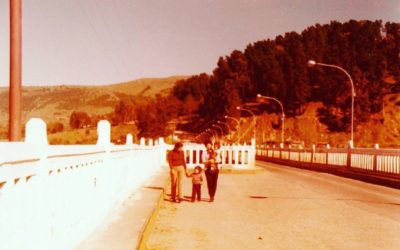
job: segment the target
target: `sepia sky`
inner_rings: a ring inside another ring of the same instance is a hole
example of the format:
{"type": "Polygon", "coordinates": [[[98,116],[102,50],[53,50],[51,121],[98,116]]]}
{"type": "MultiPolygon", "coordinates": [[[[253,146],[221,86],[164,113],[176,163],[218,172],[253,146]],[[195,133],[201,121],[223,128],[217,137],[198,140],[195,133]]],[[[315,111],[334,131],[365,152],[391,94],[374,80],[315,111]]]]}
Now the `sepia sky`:
{"type": "MultiPolygon", "coordinates": [[[[352,19],[364,19],[400,22],[400,0],[139,0],[22,0],[23,8],[23,85],[87,84],[92,85],[109,84],[146,77],[162,77],[174,75],[187,75],[212,72],[219,57],[228,54],[235,49],[244,50],[249,43],[268,38],[272,39],[277,35],[292,31],[300,32],[307,27],[317,23],[324,24],[334,20],[343,22],[352,19]]],[[[9,0],[0,0],[0,86],[8,86],[9,74],[9,0]]]]}

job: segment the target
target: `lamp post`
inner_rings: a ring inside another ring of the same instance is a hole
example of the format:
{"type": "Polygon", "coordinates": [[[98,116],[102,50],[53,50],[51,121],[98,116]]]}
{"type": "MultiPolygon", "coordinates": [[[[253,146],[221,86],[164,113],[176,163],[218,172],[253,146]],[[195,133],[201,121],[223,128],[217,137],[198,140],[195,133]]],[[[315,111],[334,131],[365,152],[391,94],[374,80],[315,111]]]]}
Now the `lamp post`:
{"type": "Polygon", "coordinates": [[[202,132],[203,134],[208,136],[209,140],[211,138],[213,138],[213,136],[214,136],[212,132],[211,132],[207,129],[202,132]]]}
{"type": "Polygon", "coordinates": [[[253,129],[253,134],[255,142],[256,140],[256,115],[250,110],[239,106],[235,107],[239,110],[242,110],[250,113],[253,117],[253,124],[254,122],[253,129]]]}
{"type": "Polygon", "coordinates": [[[344,69],[336,65],[334,65],[322,63],[317,62],[313,60],[309,60],[308,62],[308,66],[311,67],[313,67],[317,65],[322,66],[334,68],[338,69],[343,72],[344,72],[347,77],[348,77],[351,84],[351,89],[352,95],[351,93],[352,98],[351,103],[351,133],[350,146],[353,147],[354,139],[353,135],[354,133],[354,98],[356,95],[354,87],[353,81],[349,73],[344,69]]]}
{"type": "Polygon", "coordinates": [[[212,126],[216,128],[220,129],[221,133],[220,139],[222,143],[223,142],[224,142],[223,138],[224,134],[224,130],[223,127],[219,126],[220,125],[213,124],[212,126]]]}
{"type": "Polygon", "coordinates": [[[284,145],[284,127],[285,115],[283,105],[279,100],[273,97],[266,96],[260,95],[262,94],[257,94],[257,97],[260,98],[268,99],[276,101],[280,105],[281,111],[282,128],[281,135],[281,140],[282,148],[284,145]]]}
{"type": "Polygon", "coordinates": [[[209,129],[206,130],[212,134],[212,138],[214,139],[215,142],[215,138],[218,138],[218,136],[217,132],[213,130],[209,128],[209,129]],[[215,134],[213,133],[215,132],[215,134]]]}
{"type": "Polygon", "coordinates": [[[211,125],[216,128],[220,129],[221,133],[221,138],[223,135],[223,128],[215,124],[211,125]]]}
{"type": "Polygon", "coordinates": [[[228,133],[228,137],[227,135],[229,141],[231,139],[230,136],[230,130],[231,130],[228,124],[224,122],[220,121],[217,121],[218,124],[221,124],[226,126],[228,133]]]}
{"type": "Polygon", "coordinates": [[[217,121],[218,125],[219,124],[225,125],[228,131],[230,131],[231,130],[230,126],[226,123],[221,121],[217,121]]]}
{"type": "MultiPolygon", "coordinates": [[[[237,125],[238,135],[239,141],[240,139],[240,123],[238,119],[225,115],[224,117],[225,119],[229,119],[235,121],[237,125]]],[[[240,141],[239,142],[240,144],[240,141]]]]}
{"type": "Polygon", "coordinates": [[[206,134],[206,131],[202,131],[202,132],[198,134],[195,138],[197,141],[203,136],[206,134]]]}

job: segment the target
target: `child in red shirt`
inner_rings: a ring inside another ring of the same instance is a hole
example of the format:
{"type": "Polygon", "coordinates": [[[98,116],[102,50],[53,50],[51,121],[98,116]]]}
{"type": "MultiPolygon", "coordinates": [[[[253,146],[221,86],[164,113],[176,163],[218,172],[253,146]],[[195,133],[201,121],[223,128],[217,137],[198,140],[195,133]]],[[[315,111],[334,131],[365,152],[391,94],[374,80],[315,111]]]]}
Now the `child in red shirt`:
{"type": "Polygon", "coordinates": [[[187,176],[191,178],[192,178],[192,196],[191,201],[194,202],[197,195],[197,201],[200,201],[201,199],[201,186],[203,182],[202,173],[202,169],[200,166],[196,166],[193,173],[187,176]]]}

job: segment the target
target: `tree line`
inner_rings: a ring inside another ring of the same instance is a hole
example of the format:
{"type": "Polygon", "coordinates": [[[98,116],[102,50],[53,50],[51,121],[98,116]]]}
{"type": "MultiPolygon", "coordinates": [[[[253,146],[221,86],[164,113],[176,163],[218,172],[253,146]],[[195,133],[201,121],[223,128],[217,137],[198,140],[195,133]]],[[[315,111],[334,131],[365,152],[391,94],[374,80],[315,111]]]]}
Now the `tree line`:
{"type": "MultiPolygon", "coordinates": [[[[350,129],[351,87],[346,75],[336,69],[321,67],[308,68],[307,63],[309,59],[329,64],[337,65],[347,70],[353,78],[356,93],[355,110],[355,123],[366,121],[370,115],[381,111],[384,94],[400,91],[400,24],[391,22],[350,20],[344,23],[334,21],[324,25],[317,24],[306,29],[300,33],[290,32],[278,36],[274,39],[268,39],[249,44],[243,51],[235,50],[228,55],[219,57],[216,67],[211,74],[202,73],[176,82],[169,95],[158,95],[154,98],[134,99],[130,102],[122,101],[116,106],[109,118],[116,124],[134,120],[140,131],[139,136],[156,138],[169,135],[179,121],[186,120],[178,128],[192,132],[199,132],[213,120],[222,118],[226,115],[236,117],[240,115],[236,107],[243,103],[254,102],[257,94],[274,97],[282,102],[287,116],[301,115],[307,103],[315,101],[321,102],[325,105],[318,110],[318,119],[332,131],[346,131],[350,129]]],[[[279,106],[270,104],[258,110],[280,113],[279,106]]]]}
{"type": "MultiPolygon", "coordinates": [[[[256,42],[248,45],[244,51],[235,50],[228,56],[220,57],[216,67],[211,75],[201,74],[185,80],[178,81],[172,91],[172,95],[177,98],[183,103],[189,102],[198,109],[193,111],[204,119],[204,123],[216,117],[221,118],[225,115],[238,116],[237,105],[248,102],[254,102],[258,93],[267,96],[275,97],[283,103],[286,115],[293,116],[301,114],[304,110],[305,104],[314,101],[323,102],[324,107],[318,110],[319,120],[326,124],[331,131],[346,131],[350,128],[351,96],[351,86],[346,75],[336,69],[322,67],[308,68],[307,63],[309,59],[329,64],[337,65],[347,70],[353,78],[356,93],[355,110],[355,122],[364,122],[372,114],[379,112],[382,108],[382,103],[384,95],[398,90],[400,79],[400,24],[388,22],[384,24],[380,21],[359,21],[351,20],[344,23],[333,21],[329,24],[322,25],[318,24],[309,27],[299,34],[295,32],[289,32],[271,39],[256,42]]],[[[269,112],[279,112],[279,106],[268,105],[269,112]]]]}

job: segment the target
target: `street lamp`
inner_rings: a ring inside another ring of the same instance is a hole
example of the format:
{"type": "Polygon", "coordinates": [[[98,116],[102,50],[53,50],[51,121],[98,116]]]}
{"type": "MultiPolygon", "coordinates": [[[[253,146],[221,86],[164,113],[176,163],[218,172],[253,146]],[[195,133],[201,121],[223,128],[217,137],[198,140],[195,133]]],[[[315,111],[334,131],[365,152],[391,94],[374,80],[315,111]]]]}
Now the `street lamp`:
{"type": "Polygon", "coordinates": [[[226,126],[228,134],[228,136],[227,136],[229,140],[231,139],[230,136],[230,130],[231,132],[230,126],[226,123],[221,121],[217,121],[218,124],[221,124],[226,126]]]}
{"type": "Polygon", "coordinates": [[[248,112],[253,116],[253,124],[254,122],[253,129],[253,134],[255,142],[256,140],[256,115],[250,110],[239,106],[235,107],[238,109],[236,110],[240,110],[248,112]]]}
{"type": "Polygon", "coordinates": [[[217,121],[218,124],[221,124],[225,125],[229,132],[231,130],[230,126],[226,123],[221,121],[217,121]]]}
{"type": "Polygon", "coordinates": [[[195,139],[198,140],[202,137],[206,135],[207,133],[207,131],[203,130],[205,131],[203,131],[196,136],[195,139]]]}
{"type": "Polygon", "coordinates": [[[353,139],[354,139],[353,135],[354,131],[354,98],[356,95],[354,87],[353,81],[349,73],[344,69],[336,65],[333,65],[322,63],[317,62],[313,60],[309,60],[308,62],[308,66],[311,67],[313,67],[317,65],[322,66],[334,68],[338,69],[345,73],[347,77],[348,77],[351,84],[352,97],[351,106],[351,135],[350,146],[353,147],[353,139]]]}
{"type": "Polygon", "coordinates": [[[211,140],[214,141],[215,141],[215,136],[214,131],[208,128],[208,129],[205,130],[206,133],[208,133],[208,135],[211,135],[211,140]]]}
{"type": "Polygon", "coordinates": [[[221,133],[221,136],[220,137],[224,136],[223,135],[223,128],[215,124],[211,125],[216,128],[220,129],[221,133]]]}
{"type": "Polygon", "coordinates": [[[260,98],[268,99],[276,101],[280,105],[281,111],[282,128],[281,134],[281,138],[282,148],[284,145],[284,127],[285,115],[283,105],[279,100],[273,97],[264,96],[260,94],[257,94],[257,97],[260,98]]]}
{"type": "Polygon", "coordinates": [[[209,128],[209,129],[206,130],[211,133],[213,138],[214,138],[215,141],[215,138],[218,138],[218,133],[217,132],[209,128]],[[215,132],[215,135],[214,133],[215,132]]]}
{"type": "Polygon", "coordinates": [[[239,142],[240,144],[240,123],[238,119],[225,115],[224,117],[225,119],[229,119],[235,121],[237,125],[238,134],[239,142]]]}

